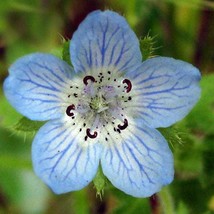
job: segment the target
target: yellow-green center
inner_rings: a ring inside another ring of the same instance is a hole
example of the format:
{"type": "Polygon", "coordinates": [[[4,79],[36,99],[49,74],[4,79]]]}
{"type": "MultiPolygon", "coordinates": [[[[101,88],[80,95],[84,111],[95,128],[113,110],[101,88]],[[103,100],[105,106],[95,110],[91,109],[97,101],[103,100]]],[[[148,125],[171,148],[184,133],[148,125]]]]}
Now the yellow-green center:
{"type": "Polygon", "coordinates": [[[105,111],[107,108],[108,110],[108,104],[103,96],[99,95],[91,99],[90,105],[91,109],[92,109],[96,111],[98,113],[105,111]]]}

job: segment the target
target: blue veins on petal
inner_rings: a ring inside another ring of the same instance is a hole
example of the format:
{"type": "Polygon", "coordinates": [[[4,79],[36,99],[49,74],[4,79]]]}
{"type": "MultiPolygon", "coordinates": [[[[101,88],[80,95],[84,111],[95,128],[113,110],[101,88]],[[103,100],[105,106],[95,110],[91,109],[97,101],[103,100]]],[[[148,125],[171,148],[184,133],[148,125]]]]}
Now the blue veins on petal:
{"type": "Polygon", "coordinates": [[[59,118],[61,114],[60,107],[62,102],[63,92],[67,80],[71,78],[71,73],[72,69],[68,64],[54,56],[49,54],[36,53],[34,54],[28,55],[17,60],[9,69],[9,75],[6,79],[4,83],[4,91],[7,98],[13,107],[17,109],[20,113],[33,120],[46,120],[50,119],[59,118]]]}
{"type": "Polygon", "coordinates": [[[141,53],[139,46],[139,42],[136,36],[129,26],[124,18],[116,13],[111,11],[96,11],[89,14],[83,22],[79,26],[79,27],[72,37],[72,41],[70,47],[71,59],[74,66],[76,72],[93,72],[93,70],[100,69],[100,71],[107,69],[111,71],[126,71],[134,67],[141,62],[142,58],[141,53]]]}
{"type": "Polygon", "coordinates": [[[147,197],[159,191],[161,187],[170,183],[173,179],[174,174],[172,154],[165,139],[155,128],[169,126],[182,119],[193,107],[201,95],[199,86],[200,74],[196,68],[187,63],[167,57],[157,57],[141,62],[142,58],[138,39],[123,17],[112,11],[95,11],[88,15],[74,34],[70,46],[70,55],[74,69],[65,62],[52,55],[38,53],[29,55],[19,59],[10,67],[9,74],[4,83],[4,91],[8,100],[15,109],[32,120],[50,120],[38,132],[33,142],[32,151],[33,166],[36,173],[54,192],[58,194],[81,189],[91,182],[95,175],[100,162],[104,173],[113,185],[126,193],[136,197],[147,197]]]}
{"type": "Polygon", "coordinates": [[[143,62],[139,68],[132,72],[128,72],[126,75],[131,78],[134,86],[134,91],[133,97],[137,97],[137,101],[134,103],[129,103],[129,107],[127,104],[127,108],[131,108],[143,121],[147,126],[155,128],[160,127],[167,127],[184,118],[193,107],[200,97],[200,91],[199,82],[201,77],[199,70],[190,64],[182,61],[171,58],[163,57],[156,57],[143,62]]]}
{"type": "Polygon", "coordinates": [[[109,179],[112,183],[115,186],[126,193],[136,197],[146,197],[150,196],[161,189],[161,187],[170,183],[174,176],[173,161],[173,157],[166,141],[163,137],[157,130],[149,128],[143,125],[143,121],[139,120],[132,122],[130,121],[125,133],[121,134],[121,138],[117,140],[112,136],[111,142],[107,145],[105,147],[101,157],[101,161],[103,172],[109,179]]]}
{"type": "Polygon", "coordinates": [[[96,173],[99,164],[100,154],[100,144],[90,144],[82,146],[79,142],[81,138],[81,132],[76,132],[76,129],[71,126],[67,126],[66,123],[57,120],[55,121],[50,121],[43,126],[39,131],[36,136],[33,142],[32,149],[32,156],[33,164],[35,172],[54,192],[58,194],[81,189],[87,185],[91,182],[96,173]]]}

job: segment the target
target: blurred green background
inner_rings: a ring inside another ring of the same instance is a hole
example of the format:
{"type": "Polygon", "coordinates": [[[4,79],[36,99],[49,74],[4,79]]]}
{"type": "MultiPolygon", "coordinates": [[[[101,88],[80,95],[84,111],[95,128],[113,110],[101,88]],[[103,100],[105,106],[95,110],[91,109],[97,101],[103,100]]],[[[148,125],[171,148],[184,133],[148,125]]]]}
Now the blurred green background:
{"type": "Polygon", "coordinates": [[[175,178],[172,184],[166,187],[152,199],[138,199],[128,196],[109,185],[106,189],[102,201],[96,194],[93,184],[80,191],[61,195],[54,195],[34,174],[31,163],[31,143],[35,132],[29,132],[15,131],[14,126],[21,117],[7,102],[0,86],[0,213],[29,214],[63,213],[74,214],[100,213],[131,214],[139,213],[168,214],[209,214],[214,213],[214,73],[214,1],[191,0],[66,0],[0,0],[0,82],[1,86],[7,74],[7,70],[11,63],[19,57],[32,52],[47,52],[61,56],[63,38],[70,39],[80,23],[89,12],[98,9],[111,9],[124,15],[140,39],[148,34],[155,38],[154,55],[168,56],[181,59],[193,64],[201,70],[203,77],[201,82],[202,92],[201,100],[186,118],[171,129],[163,131],[171,146],[175,157],[175,178]]]}

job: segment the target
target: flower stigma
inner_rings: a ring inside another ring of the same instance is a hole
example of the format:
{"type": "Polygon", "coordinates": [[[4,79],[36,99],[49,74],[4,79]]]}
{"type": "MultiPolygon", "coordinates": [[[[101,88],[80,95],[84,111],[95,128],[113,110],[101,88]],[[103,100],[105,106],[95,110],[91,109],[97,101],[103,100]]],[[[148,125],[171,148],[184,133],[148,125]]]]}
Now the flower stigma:
{"type": "Polygon", "coordinates": [[[108,103],[105,102],[105,100],[106,100],[104,96],[99,93],[99,95],[97,95],[93,98],[92,99],[91,103],[89,104],[91,108],[92,109],[96,111],[98,112],[96,113],[100,113],[108,109],[108,103]]]}

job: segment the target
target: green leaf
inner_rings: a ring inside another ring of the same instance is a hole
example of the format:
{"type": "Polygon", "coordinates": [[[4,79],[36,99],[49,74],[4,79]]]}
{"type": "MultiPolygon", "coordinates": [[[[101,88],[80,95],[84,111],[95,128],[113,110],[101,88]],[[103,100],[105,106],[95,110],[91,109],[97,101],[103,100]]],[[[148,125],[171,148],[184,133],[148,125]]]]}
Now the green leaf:
{"type": "Polygon", "coordinates": [[[13,127],[15,131],[26,132],[33,132],[38,131],[41,126],[44,125],[45,122],[41,121],[33,121],[25,117],[23,117],[13,126],[15,127],[13,127]]]}
{"type": "Polygon", "coordinates": [[[153,55],[154,57],[154,50],[158,48],[156,48],[154,47],[155,43],[155,37],[153,37],[148,34],[148,35],[143,38],[142,38],[139,40],[140,44],[140,48],[142,53],[143,59],[144,60],[145,60],[152,57],[153,55]]]}
{"type": "Polygon", "coordinates": [[[174,153],[174,161],[175,167],[179,176],[183,178],[191,178],[197,176],[202,170],[202,156],[201,158],[202,153],[200,141],[197,140],[191,133],[189,129],[185,126],[184,127],[184,123],[179,123],[174,126],[167,128],[160,128],[158,129],[164,137],[165,137],[174,153]]]}
{"type": "Polygon", "coordinates": [[[62,55],[62,59],[68,63],[68,64],[72,66],[70,55],[69,47],[70,45],[70,40],[67,40],[63,39],[63,44],[62,55]]]}
{"type": "Polygon", "coordinates": [[[187,135],[185,139],[183,140],[183,144],[179,145],[176,146],[176,149],[174,149],[174,161],[175,167],[177,171],[177,176],[181,178],[182,179],[189,179],[197,177],[202,171],[202,146],[203,146],[200,141],[193,136],[191,135],[187,135]]]}
{"type": "Polygon", "coordinates": [[[93,182],[97,192],[97,196],[99,196],[102,200],[103,194],[104,196],[104,191],[107,181],[107,179],[103,173],[101,167],[99,166],[97,173],[94,179],[93,178],[93,182]]]}
{"type": "Polygon", "coordinates": [[[174,126],[166,128],[158,128],[158,129],[165,138],[169,144],[170,144],[173,149],[176,144],[183,144],[184,140],[185,136],[186,138],[187,133],[184,132],[183,128],[178,127],[174,126]]]}
{"type": "Polygon", "coordinates": [[[174,205],[173,198],[169,190],[169,187],[164,187],[158,194],[158,195],[160,199],[161,206],[164,214],[175,214],[174,205]]]}

